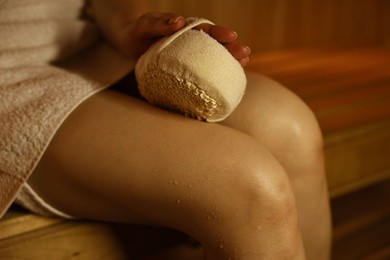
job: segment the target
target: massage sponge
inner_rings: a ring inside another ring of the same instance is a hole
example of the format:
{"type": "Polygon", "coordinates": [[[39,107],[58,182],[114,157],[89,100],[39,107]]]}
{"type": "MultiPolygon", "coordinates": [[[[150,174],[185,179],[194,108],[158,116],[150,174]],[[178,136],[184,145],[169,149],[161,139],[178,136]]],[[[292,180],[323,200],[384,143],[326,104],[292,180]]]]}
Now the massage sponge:
{"type": "Polygon", "coordinates": [[[231,114],[243,97],[246,85],[246,77],[243,69],[237,60],[228,52],[226,48],[206,33],[199,30],[191,30],[197,25],[211,22],[205,19],[189,18],[185,27],[172,35],[161,39],[151,46],[139,59],[135,68],[135,73],[141,95],[152,104],[172,110],[180,112],[185,115],[202,121],[215,122],[221,121],[231,114]]]}

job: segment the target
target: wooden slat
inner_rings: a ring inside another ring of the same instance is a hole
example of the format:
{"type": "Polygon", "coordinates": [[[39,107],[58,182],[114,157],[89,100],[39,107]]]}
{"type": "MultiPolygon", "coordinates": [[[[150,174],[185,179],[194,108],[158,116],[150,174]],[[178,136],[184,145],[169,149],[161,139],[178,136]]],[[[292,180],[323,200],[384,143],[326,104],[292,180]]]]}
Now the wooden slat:
{"type": "MultiPolygon", "coordinates": [[[[91,221],[81,221],[67,220],[59,223],[40,228],[33,231],[27,231],[16,236],[0,239],[0,259],[78,259],[82,260],[101,259],[114,260],[145,259],[163,250],[181,245],[185,243],[188,245],[188,237],[184,234],[174,230],[136,225],[131,225],[106,223],[91,221]]],[[[199,250],[194,250],[197,248],[189,248],[185,252],[197,254],[199,250]]],[[[27,221],[25,224],[35,224],[27,221]]],[[[184,257],[179,259],[190,259],[184,257]]],[[[14,222],[14,226],[19,225],[14,222]]],[[[167,257],[166,259],[176,259],[167,257]]]]}
{"type": "Polygon", "coordinates": [[[334,132],[338,130],[349,129],[363,125],[368,124],[372,124],[378,122],[385,121],[389,121],[390,117],[390,107],[389,109],[390,99],[388,98],[384,98],[382,99],[374,100],[374,101],[362,104],[358,104],[355,106],[340,107],[323,111],[315,111],[320,125],[325,133],[334,132]]]}
{"type": "Polygon", "coordinates": [[[363,70],[352,70],[342,73],[338,74],[324,73],[317,77],[313,77],[306,79],[300,79],[299,81],[295,82],[279,79],[282,83],[299,95],[305,98],[316,95],[323,94],[331,93],[334,91],[339,91],[342,89],[357,88],[390,82],[389,70],[385,67],[381,68],[375,68],[363,70]]]}
{"type": "Polygon", "coordinates": [[[390,120],[390,98],[390,48],[355,47],[347,48],[338,47],[336,48],[323,48],[276,51],[256,54],[252,59],[248,69],[270,76],[286,86],[303,98],[316,114],[322,129],[326,132],[357,126],[368,123],[373,123],[377,121],[390,120]]]}
{"type": "Polygon", "coordinates": [[[358,192],[352,193],[333,200],[332,201],[333,223],[333,259],[337,260],[358,259],[389,259],[390,255],[390,204],[388,203],[390,198],[390,181],[388,180],[358,192]]]}
{"type": "Polygon", "coordinates": [[[341,47],[335,48],[331,48],[321,48],[305,50],[297,49],[298,50],[293,50],[266,52],[260,52],[251,58],[250,66],[260,72],[271,75],[275,74],[281,76],[290,74],[294,75],[300,71],[304,72],[309,70],[317,70],[323,68],[336,71],[346,69],[357,67],[367,67],[367,65],[378,66],[390,63],[390,49],[382,48],[375,49],[367,47],[353,47],[349,48],[341,47]]]}
{"type": "Polygon", "coordinates": [[[383,84],[377,84],[367,85],[360,87],[341,89],[341,90],[310,97],[305,99],[312,109],[316,111],[320,111],[337,107],[350,106],[361,103],[367,103],[372,101],[386,98],[390,100],[390,77],[388,82],[380,82],[383,84]]]}
{"type": "Polygon", "coordinates": [[[390,153],[390,121],[373,125],[362,126],[352,129],[342,130],[331,133],[325,134],[325,158],[328,182],[331,197],[336,197],[357,189],[383,180],[390,179],[390,161],[388,156],[390,153]]]}
{"type": "Polygon", "coordinates": [[[46,218],[35,215],[30,213],[28,215],[27,213],[13,210],[9,212],[11,213],[6,214],[4,218],[0,222],[0,240],[11,237],[19,235],[25,233],[30,232],[47,227],[65,220],[57,218],[46,218]]]}

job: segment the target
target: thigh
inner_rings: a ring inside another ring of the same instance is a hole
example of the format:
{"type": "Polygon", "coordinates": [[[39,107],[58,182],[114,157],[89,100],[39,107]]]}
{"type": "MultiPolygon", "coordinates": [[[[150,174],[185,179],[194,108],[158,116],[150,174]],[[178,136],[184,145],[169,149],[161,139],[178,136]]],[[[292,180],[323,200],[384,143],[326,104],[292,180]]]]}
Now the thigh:
{"type": "Polygon", "coordinates": [[[261,147],[249,136],[226,126],[201,122],[159,109],[140,100],[109,90],[89,98],[68,117],[55,136],[29,182],[48,203],[68,214],[85,218],[161,225],[184,229],[187,221],[197,214],[203,214],[206,219],[208,213],[199,211],[200,205],[216,203],[209,193],[218,186],[223,196],[229,196],[224,187],[230,187],[229,183],[237,182],[240,173],[232,170],[248,161],[255,161],[271,167],[279,167],[267,149],[261,147]]]}

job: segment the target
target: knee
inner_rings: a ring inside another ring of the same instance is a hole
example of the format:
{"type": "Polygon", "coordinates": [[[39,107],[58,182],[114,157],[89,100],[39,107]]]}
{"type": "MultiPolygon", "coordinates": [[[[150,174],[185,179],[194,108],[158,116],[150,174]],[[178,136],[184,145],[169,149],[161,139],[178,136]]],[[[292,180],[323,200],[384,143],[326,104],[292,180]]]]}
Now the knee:
{"type": "MultiPolygon", "coordinates": [[[[221,229],[228,230],[230,226],[234,229],[229,238],[232,241],[243,241],[241,235],[245,237],[252,237],[253,239],[244,239],[249,243],[255,243],[270,241],[275,247],[275,251],[286,256],[294,254],[296,249],[294,247],[299,236],[296,205],[295,200],[288,177],[282,166],[274,159],[272,155],[267,155],[262,150],[260,154],[253,153],[245,155],[240,163],[236,164],[234,168],[230,168],[229,172],[225,172],[225,179],[223,184],[220,189],[214,189],[212,196],[216,202],[220,218],[211,224],[214,225],[222,225],[221,229]],[[224,194],[223,198],[220,194],[224,194]],[[238,231],[236,227],[240,227],[238,231]]],[[[252,248],[258,247],[258,244],[248,245],[252,248]]],[[[221,241],[223,245],[227,241],[221,241]]]]}
{"type": "MultiPolygon", "coordinates": [[[[226,142],[227,137],[221,139],[226,143],[220,143],[222,157],[214,158],[213,162],[211,172],[203,186],[203,193],[207,196],[213,198],[212,203],[216,201],[218,205],[222,205],[227,211],[231,210],[233,215],[237,211],[237,207],[242,208],[240,211],[248,212],[257,209],[262,208],[261,212],[267,212],[274,214],[284,215],[293,209],[295,204],[295,199],[291,189],[289,178],[283,167],[270,151],[266,148],[258,144],[255,139],[243,135],[226,142]],[[263,211],[266,207],[268,210],[263,211]]],[[[248,217],[252,214],[243,214],[248,217]]],[[[202,201],[211,201],[207,199],[202,201]]]]}
{"type": "MultiPolygon", "coordinates": [[[[222,174],[216,174],[215,182],[211,188],[214,198],[219,199],[219,205],[221,205],[233,215],[238,213],[244,217],[249,218],[253,217],[253,221],[258,221],[258,214],[272,214],[275,222],[282,216],[286,216],[294,210],[295,200],[287,173],[281,165],[272,154],[267,149],[259,147],[255,142],[250,143],[242,143],[241,148],[238,147],[229,149],[229,153],[224,156],[223,162],[218,164],[224,166],[219,172],[222,174]],[[244,212],[249,214],[241,214],[244,212]]],[[[250,223],[251,219],[246,219],[246,223],[250,223]]]]}
{"type": "MultiPolygon", "coordinates": [[[[263,104],[256,105],[255,110],[258,110],[257,115],[258,120],[252,124],[253,129],[252,132],[270,147],[277,153],[281,154],[290,161],[295,161],[300,165],[307,165],[310,167],[315,167],[319,165],[323,165],[323,137],[316,117],[311,109],[298,96],[279,84],[265,77],[249,74],[248,81],[252,85],[249,90],[257,97],[262,95],[261,99],[263,104]]],[[[314,173],[320,171],[310,171],[314,173]]]]}
{"type": "MultiPolygon", "coordinates": [[[[268,215],[268,219],[278,224],[285,221],[290,217],[295,217],[291,213],[295,211],[295,200],[287,174],[279,163],[271,155],[263,160],[255,159],[250,162],[243,161],[243,164],[237,166],[238,176],[227,186],[231,194],[235,196],[233,198],[237,200],[234,204],[235,206],[240,205],[242,212],[246,212],[245,217],[247,217],[246,223],[257,222],[259,218],[268,215]]],[[[264,154],[260,155],[264,158],[264,154]]]]}
{"type": "Polygon", "coordinates": [[[245,212],[245,222],[248,224],[253,223],[252,228],[258,229],[259,218],[267,221],[264,223],[275,227],[288,225],[288,223],[294,225],[296,219],[295,198],[291,189],[291,186],[287,175],[281,167],[267,167],[261,166],[256,169],[247,170],[240,179],[235,181],[232,193],[239,200],[234,205],[241,205],[242,209],[240,211],[245,212]]]}

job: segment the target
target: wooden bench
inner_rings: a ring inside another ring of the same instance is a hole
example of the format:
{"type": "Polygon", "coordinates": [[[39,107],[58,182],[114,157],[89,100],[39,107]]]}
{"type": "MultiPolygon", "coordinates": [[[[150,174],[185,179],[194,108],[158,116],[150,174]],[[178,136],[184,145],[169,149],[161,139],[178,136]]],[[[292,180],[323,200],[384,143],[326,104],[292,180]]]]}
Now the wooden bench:
{"type": "MultiPolygon", "coordinates": [[[[378,47],[361,47],[343,48],[332,48],[297,49],[266,52],[254,54],[247,69],[268,75],[285,85],[300,96],[314,111],[323,130],[325,141],[326,165],[331,196],[335,197],[390,177],[390,49],[378,47]]],[[[168,241],[177,241],[183,238],[180,234],[165,230],[158,230],[128,225],[110,225],[96,222],[60,220],[43,218],[13,208],[0,223],[0,259],[106,259],[110,260],[133,259],[143,259],[141,255],[158,249],[150,249],[152,244],[163,244],[168,241]]],[[[184,259],[177,255],[177,259],[184,259]]]]}
{"type": "Polygon", "coordinates": [[[4,260],[25,259],[37,260],[46,259],[50,260],[65,259],[92,260],[133,260],[146,259],[150,260],[157,259],[181,259],[192,260],[185,257],[191,254],[196,257],[203,254],[202,249],[185,235],[173,230],[135,225],[115,224],[109,224],[100,222],[75,220],[75,221],[56,218],[47,218],[28,213],[17,207],[12,207],[0,222],[0,259],[4,260]]]}

